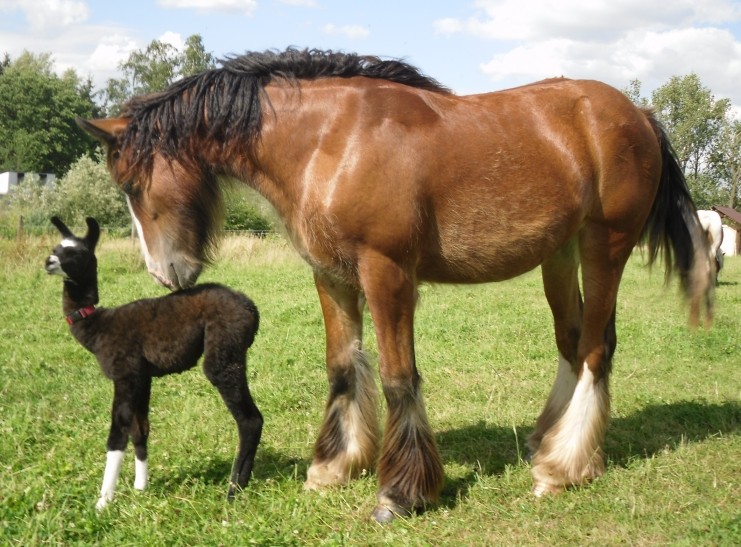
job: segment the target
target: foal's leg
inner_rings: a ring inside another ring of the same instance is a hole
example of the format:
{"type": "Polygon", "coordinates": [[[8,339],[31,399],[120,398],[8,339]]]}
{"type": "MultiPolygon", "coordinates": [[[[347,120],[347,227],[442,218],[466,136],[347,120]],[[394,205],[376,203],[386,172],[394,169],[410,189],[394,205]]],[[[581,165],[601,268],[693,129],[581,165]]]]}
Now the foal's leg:
{"type": "MultiPolygon", "coordinates": [[[[204,373],[219,392],[225,404],[231,413],[237,425],[239,437],[238,453],[233,465],[227,497],[228,500],[233,500],[236,490],[244,488],[250,479],[258,446],[261,438],[263,418],[250,393],[246,376],[246,359],[247,347],[232,345],[230,341],[223,344],[218,330],[210,333],[207,328],[203,366],[204,373]]],[[[240,342],[248,338],[247,332],[239,337],[240,342]]]]}
{"type": "Polygon", "coordinates": [[[97,509],[102,509],[113,499],[120,471],[125,449],[128,442],[135,411],[135,394],[138,387],[136,381],[124,379],[114,381],[114,396],[111,417],[111,424],[107,444],[107,454],[105,470],[99,498],[96,504],[97,509]]]}
{"type": "Polygon", "coordinates": [[[544,433],[538,450],[533,459],[534,494],[539,495],[548,492],[558,492],[569,486],[583,484],[601,475],[604,471],[603,445],[610,409],[608,383],[612,357],[616,345],[615,324],[615,309],[618,287],[623,269],[637,236],[613,232],[602,226],[591,223],[584,228],[580,240],[580,253],[583,273],[584,303],[582,330],[577,349],[577,381],[572,397],[560,418],[544,433]]]}
{"type": "Polygon", "coordinates": [[[553,315],[556,340],[559,356],[559,364],[556,379],[544,408],[537,421],[535,429],[528,440],[529,454],[531,458],[537,451],[543,436],[562,415],[572,397],[576,386],[578,369],[577,358],[577,349],[581,331],[582,313],[583,305],[578,282],[578,259],[576,243],[573,239],[555,255],[542,264],[542,271],[545,293],[553,315]]]}
{"type": "Polygon", "coordinates": [[[362,351],[362,315],[363,303],[358,290],[316,273],[315,280],[323,313],[326,332],[326,360],[330,391],[325,410],[324,420],[315,446],[313,461],[307,473],[305,489],[314,489],[337,484],[344,484],[361,473],[374,467],[377,450],[378,434],[376,386],[367,361],[362,351]]]}
{"type": "Polygon", "coordinates": [[[360,276],[374,323],[380,353],[380,373],[388,409],[386,425],[378,468],[379,483],[378,502],[372,517],[379,522],[387,522],[399,515],[407,516],[413,511],[437,500],[444,478],[444,473],[433,432],[428,422],[420,388],[421,380],[415,364],[413,333],[413,323],[417,294],[415,282],[404,269],[387,257],[376,254],[364,257],[360,264],[360,276]]]}
{"type": "Polygon", "coordinates": [[[148,459],[147,444],[149,433],[149,426],[148,415],[150,399],[152,378],[146,378],[141,381],[139,389],[136,394],[136,398],[134,404],[134,415],[130,430],[131,438],[135,453],[135,475],[134,488],[138,490],[145,490],[148,484],[148,459]]]}

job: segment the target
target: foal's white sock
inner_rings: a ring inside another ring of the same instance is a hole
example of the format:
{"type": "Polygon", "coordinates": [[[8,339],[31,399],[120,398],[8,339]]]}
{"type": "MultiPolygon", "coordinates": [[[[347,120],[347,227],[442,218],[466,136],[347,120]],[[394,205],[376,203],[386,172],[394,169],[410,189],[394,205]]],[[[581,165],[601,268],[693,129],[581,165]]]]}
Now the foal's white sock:
{"type": "Polygon", "coordinates": [[[102,509],[113,499],[117,481],[119,476],[124,453],[123,451],[107,451],[106,463],[99,501],[95,504],[98,510],[102,509]]]}
{"type": "Polygon", "coordinates": [[[135,460],[135,475],[134,488],[138,490],[145,490],[148,484],[148,460],[139,460],[137,457],[135,460]]]}

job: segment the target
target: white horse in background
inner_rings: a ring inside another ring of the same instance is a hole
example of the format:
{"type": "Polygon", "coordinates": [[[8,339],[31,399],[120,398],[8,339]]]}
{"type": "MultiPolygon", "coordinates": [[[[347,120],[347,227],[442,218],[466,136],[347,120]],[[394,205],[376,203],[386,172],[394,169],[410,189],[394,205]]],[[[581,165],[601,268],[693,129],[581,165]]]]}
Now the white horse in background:
{"type": "Polygon", "coordinates": [[[708,242],[709,250],[709,258],[711,265],[714,269],[715,273],[716,285],[718,282],[718,275],[723,266],[724,253],[721,249],[721,245],[723,238],[723,233],[721,217],[716,211],[708,210],[699,210],[697,211],[703,230],[705,231],[708,242]]]}

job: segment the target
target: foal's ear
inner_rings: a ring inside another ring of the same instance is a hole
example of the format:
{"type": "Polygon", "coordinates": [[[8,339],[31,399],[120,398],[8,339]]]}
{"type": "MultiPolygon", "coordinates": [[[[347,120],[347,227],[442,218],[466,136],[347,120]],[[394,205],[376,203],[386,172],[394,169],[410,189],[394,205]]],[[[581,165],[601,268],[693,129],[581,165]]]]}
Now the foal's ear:
{"type": "Polygon", "coordinates": [[[128,119],[124,118],[84,119],[76,116],[75,120],[79,127],[108,147],[115,145],[117,136],[125,130],[128,125],[128,119]]]}
{"type": "Polygon", "coordinates": [[[86,222],[88,229],[85,239],[87,245],[90,251],[94,251],[99,238],[100,232],[99,225],[95,218],[91,217],[87,217],[86,222]]]}
{"type": "Polygon", "coordinates": [[[64,238],[75,237],[71,231],[58,216],[53,216],[51,219],[52,224],[57,228],[64,238]]]}

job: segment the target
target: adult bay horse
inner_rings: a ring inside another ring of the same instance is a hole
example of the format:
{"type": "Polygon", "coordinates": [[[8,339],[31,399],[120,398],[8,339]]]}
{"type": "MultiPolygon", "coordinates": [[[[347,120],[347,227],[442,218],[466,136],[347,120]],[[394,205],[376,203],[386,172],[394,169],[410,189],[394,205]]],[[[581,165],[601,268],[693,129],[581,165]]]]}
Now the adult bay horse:
{"type": "Polygon", "coordinates": [[[688,189],[664,132],[651,113],[636,107],[618,91],[599,82],[556,79],[494,93],[459,97],[404,62],[333,52],[290,49],[283,52],[252,53],[223,60],[221,67],[186,78],[160,93],[133,98],[116,118],[77,121],[107,146],[111,174],[128,198],[150,273],[173,290],[193,285],[210,256],[220,227],[221,179],[243,180],[273,203],[294,245],[312,268],[325,323],[329,397],[305,486],[310,489],[345,483],[376,462],[379,436],[375,382],[362,352],[362,312],[367,301],[378,341],[380,379],[388,408],[377,464],[379,488],[374,518],[382,523],[435,502],[443,484],[443,467],[421,395],[421,378],[415,361],[413,327],[419,282],[474,283],[505,280],[541,266],[546,296],[553,314],[559,361],[555,382],[529,441],[535,495],[589,482],[604,471],[603,443],[609,412],[608,379],[616,343],[615,314],[618,287],[626,261],[642,235],[647,241],[650,263],[661,253],[669,270],[678,272],[691,305],[691,321],[697,323],[709,279],[706,245],[688,189]]]}

